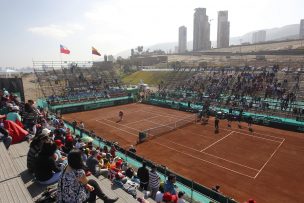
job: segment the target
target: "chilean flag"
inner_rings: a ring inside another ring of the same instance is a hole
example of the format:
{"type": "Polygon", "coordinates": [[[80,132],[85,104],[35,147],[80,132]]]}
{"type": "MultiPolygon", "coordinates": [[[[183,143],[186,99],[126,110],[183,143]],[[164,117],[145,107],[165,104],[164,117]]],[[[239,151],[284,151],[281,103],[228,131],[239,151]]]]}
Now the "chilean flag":
{"type": "Polygon", "coordinates": [[[65,47],[66,46],[60,45],[60,53],[66,54],[70,54],[70,50],[65,47]]]}

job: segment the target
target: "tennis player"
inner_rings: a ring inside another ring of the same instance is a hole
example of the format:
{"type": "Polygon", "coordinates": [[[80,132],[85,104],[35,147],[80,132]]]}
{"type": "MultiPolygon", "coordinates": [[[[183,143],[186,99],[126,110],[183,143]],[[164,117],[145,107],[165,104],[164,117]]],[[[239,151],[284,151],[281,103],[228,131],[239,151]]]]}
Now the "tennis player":
{"type": "Polygon", "coordinates": [[[119,120],[116,122],[121,122],[123,119],[124,114],[123,111],[119,111],[118,118],[119,116],[119,120]]]}
{"type": "Polygon", "coordinates": [[[219,122],[220,122],[218,117],[216,116],[214,121],[215,125],[215,133],[219,133],[219,122]]]}

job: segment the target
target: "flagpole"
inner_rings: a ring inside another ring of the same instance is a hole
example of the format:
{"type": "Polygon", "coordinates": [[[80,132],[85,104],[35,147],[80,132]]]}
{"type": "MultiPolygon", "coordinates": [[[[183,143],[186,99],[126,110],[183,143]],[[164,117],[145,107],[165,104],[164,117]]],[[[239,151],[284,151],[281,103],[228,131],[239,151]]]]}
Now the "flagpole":
{"type": "Polygon", "coordinates": [[[60,52],[59,56],[60,54],[60,61],[61,61],[60,65],[62,66],[62,54],[60,52]]]}

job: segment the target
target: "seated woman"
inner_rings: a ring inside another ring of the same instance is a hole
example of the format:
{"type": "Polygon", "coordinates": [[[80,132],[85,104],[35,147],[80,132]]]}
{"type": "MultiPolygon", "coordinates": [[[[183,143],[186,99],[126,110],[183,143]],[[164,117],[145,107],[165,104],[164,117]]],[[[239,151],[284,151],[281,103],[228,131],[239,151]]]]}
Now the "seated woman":
{"type": "Polygon", "coordinates": [[[106,203],[110,203],[115,202],[119,199],[118,198],[112,199],[108,197],[103,193],[98,184],[95,180],[88,180],[83,169],[83,162],[80,150],[72,150],[68,156],[68,164],[65,168],[61,178],[58,183],[58,191],[57,202],[81,203],[84,202],[96,202],[96,195],[106,203]]]}
{"type": "Polygon", "coordinates": [[[56,166],[55,157],[55,153],[57,149],[57,145],[53,142],[49,140],[44,143],[43,144],[40,152],[37,158],[35,166],[35,171],[34,171],[36,179],[37,180],[42,184],[52,184],[56,182],[60,179],[61,172],[61,168],[57,165],[56,166]]]}

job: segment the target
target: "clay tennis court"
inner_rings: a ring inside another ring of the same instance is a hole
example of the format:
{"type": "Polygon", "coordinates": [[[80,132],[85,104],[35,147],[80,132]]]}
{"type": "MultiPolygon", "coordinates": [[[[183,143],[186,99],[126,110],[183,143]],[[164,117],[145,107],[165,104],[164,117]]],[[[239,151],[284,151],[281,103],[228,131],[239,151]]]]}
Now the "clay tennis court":
{"type": "MultiPolygon", "coordinates": [[[[171,170],[208,187],[216,185],[221,185],[221,192],[241,202],[253,197],[258,202],[302,202],[304,183],[304,139],[303,134],[260,126],[253,126],[254,132],[250,134],[246,123],[242,123],[242,129],[238,128],[236,123],[232,123],[232,128],[227,128],[227,124],[224,120],[220,120],[220,130],[219,134],[214,134],[213,119],[209,119],[209,125],[201,125],[194,122],[148,141],[137,145],[137,153],[142,156],[159,164],[165,165],[171,170]]],[[[71,121],[75,120],[85,122],[85,129],[91,129],[107,140],[119,142],[120,145],[126,148],[137,142],[139,132],[147,129],[164,126],[188,118],[194,120],[194,116],[189,113],[143,104],[130,104],[91,111],[63,115],[65,119],[71,121]],[[124,110],[124,120],[117,123],[119,110],[124,110]]]]}

